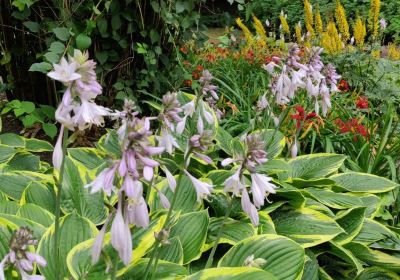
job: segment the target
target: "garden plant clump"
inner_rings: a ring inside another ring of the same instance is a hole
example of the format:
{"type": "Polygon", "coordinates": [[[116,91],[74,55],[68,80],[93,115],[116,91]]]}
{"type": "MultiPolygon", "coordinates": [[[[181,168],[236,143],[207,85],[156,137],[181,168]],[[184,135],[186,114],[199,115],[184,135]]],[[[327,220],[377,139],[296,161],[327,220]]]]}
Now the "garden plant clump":
{"type": "Polygon", "coordinates": [[[400,52],[393,29],[398,16],[387,11],[392,1],[372,0],[356,9],[346,1],[336,1],[334,5],[321,1],[303,0],[301,17],[284,1],[226,1],[232,7],[231,24],[216,38],[207,40],[204,30],[207,17],[202,15],[208,3],[204,1],[101,1],[81,4],[15,0],[1,8],[0,28],[7,28],[6,19],[25,35],[38,37],[40,46],[29,67],[43,85],[43,96],[38,99],[21,96],[14,66],[23,62],[6,31],[1,39],[2,65],[0,140],[0,279],[228,279],[314,280],[321,279],[400,279],[400,209],[399,186],[400,147],[398,107],[400,103],[399,68],[400,52]],[[275,15],[261,14],[254,9],[280,7],[275,15]],[[13,11],[6,17],[3,9],[13,11]]]}

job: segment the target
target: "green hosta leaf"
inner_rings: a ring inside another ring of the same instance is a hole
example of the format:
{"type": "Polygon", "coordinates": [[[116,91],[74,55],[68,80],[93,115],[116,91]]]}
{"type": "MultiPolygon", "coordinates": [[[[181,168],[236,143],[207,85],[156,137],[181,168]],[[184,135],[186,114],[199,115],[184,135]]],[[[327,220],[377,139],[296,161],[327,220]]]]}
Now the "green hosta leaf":
{"type": "Polygon", "coordinates": [[[245,239],[234,246],[221,258],[218,264],[219,267],[234,267],[243,266],[243,264],[247,258],[253,255],[255,259],[260,258],[265,260],[265,263],[260,267],[263,269],[271,273],[278,279],[300,279],[302,274],[305,260],[305,255],[304,250],[300,245],[286,237],[272,234],[266,234],[245,239]]]}
{"type": "Polygon", "coordinates": [[[287,236],[299,243],[305,248],[310,247],[332,240],[334,237],[343,232],[339,225],[331,218],[317,211],[304,207],[296,209],[282,210],[271,213],[271,217],[274,222],[277,234],[287,236]]]}
{"type": "Polygon", "coordinates": [[[259,222],[258,229],[259,233],[264,234],[276,234],[275,226],[271,218],[267,212],[268,211],[262,210],[258,212],[259,216],[259,222]]]}
{"type": "MultiPolygon", "coordinates": [[[[188,274],[187,269],[182,266],[175,263],[168,262],[164,260],[160,260],[158,263],[156,273],[155,271],[154,279],[175,279],[179,278],[188,274]]],[[[117,278],[120,280],[143,280],[144,278],[146,268],[149,260],[148,258],[143,258],[145,259],[141,259],[127,271],[122,275],[117,278]]]]}
{"type": "Polygon", "coordinates": [[[8,146],[0,144],[0,163],[3,163],[7,161],[13,157],[16,153],[17,152],[15,148],[13,147],[8,146]]]}
{"type": "Polygon", "coordinates": [[[13,201],[4,201],[0,203],[0,213],[5,214],[16,215],[20,207],[20,206],[17,202],[13,201]]]}
{"type": "Polygon", "coordinates": [[[251,267],[237,267],[229,268],[225,267],[216,268],[206,269],[198,272],[184,279],[187,280],[241,280],[245,279],[258,280],[275,280],[279,279],[270,273],[266,271],[259,269],[251,267]]]}
{"type": "Polygon", "coordinates": [[[26,152],[20,152],[22,153],[17,153],[12,159],[8,161],[7,165],[4,169],[3,171],[5,172],[14,171],[39,171],[40,165],[40,159],[39,157],[26,152]]]}
{"type": "Polygon", "coordinates": [[[29,184],[23,192],[20,203],[23,204],[28,203],[32,203],[37,205],[45,209],[51,213],[55,213],[55,193],[52,187],[39,182],[33,182],[29,183],[29,184]]]}
{"type": "Polygon", "coordinates": [[[316,200],[329,207],[336,209],[345,209],[362,206],[364,205],[361,199],[357,197],[351,195],[333,192],[329,190],[325,190],[309,188],[303,190],[310,195],[316,200]]]}
{"type": "Polygon", "coordinates": [[[357,269],[357,275],[363,271],[363,267],[361,262],[348,250],[338,244],[334,242],[329,242],[330,248],[329,253],[341,259],[353,267],[357,269]]]}
{"type": "Polygon", "coordinates": [[[9,221],[19,227],[28,227],[33,230],[33,235],[39,240],[43,235],[45,233],[46,229],[43,225],[40,224],[25,218],[15,215],[4,214],[0,214],[0,218],[3,218],[9,221]]]}
{"type": "Polygon", "coordinates": [[[54,215],[41,207],[31,203],[29,203],[21,206],[18,211],[17,216],[28,219],[42,225],[47,228],[48,227],[54,222],[54,215]]]}
{"type": "Polygon", "coordinates": [[[103,157],[104,156],[99,153],[97,149],[91,148],[72,148],[68,149],[68,151],[69,156],[83,164],[83,165],[89,169],[95,169],[99,167],[106,162],[105,161],[103,157]]]}
{"type": "Polygon", "coordinates": [[[226,153],[231,156],[233,155],[232,151],[231,144],[230,144],[233,138],[228,132],[221,127],[219,127],[217,132],[216,139],[219,147],[226,153]]]}
{"type": "Polygon", "coordinates": [[[307,208],[309,208],[320,212],[334,219],[335,219],[335,215],[328,207],[321,203],[317,201],[307,197],[304,206],[307,208]]]}
{"type": "Polygon", "coordinates": [[[326,178],[308,179],[294,178],[292,178],[288,180],[292,185],[298,188],[315,187],[324,187],[334,185],[335,183],[334,181],[326,178]]]}
{"type": "Polygon", "coordinates": [[[349,250],[359,259],[370,265],[374,265],[382,267],[398,273],[400,272],[400,258],[395,256],[390,255],[379,251],[370,249],[366,246],[362,244],[353,242],[344,245],[345,248],[349,250]]]}
{"type": "Polygon", "coordinates": [[[388,237],[392,238],[394,240],[398,239],[398,238],[395,233],[392,232],[392,231],[382,224],[378,222],[371,219],[366,218],[358,234],[354,239],[353,241],[367,245],[368,245],[377,241],[382,240],[388,237]]]}
{"type": "Polygon", "coordinates": [[[15,171],[17,172],[0,173],[0,191],[7,195],[15,200],[20,200],[22,194],[25,189],[31,182],[36,181],[52,181],[52,177],[48,175],[26,171],[15,171]]]}
{"type": "Polygon", "coordinates": [[[121,156],[121,149],[119,145],[118,136],[115,130],[110,130],[107,134],[102,136],[98,142],[97,145],[99,149],[107,154],[111,154],[116,156],[118,158],[122,157],[121,156]]]}
{"type": "Polygon", "coordinates": [[[49,142],[37,139],[31,138],[33,139],[25,139],[26,144],[26,148],[28,151],[35,152],[48,152],[53,151],[54,148],[53,147],[49,142]]]}
{"type": "MultiPolygon", "coordinates": [[[[233,245],[242,240],[255,235],[256,231],[255,229],[251,224],[240,221],[237,221],[233,219],[228,218],[224,225],[221,237],[219,243],[227,243],[233,245]]],[[[221,225],[224,219],[223,217],[219,218],[212,217],[210,221],[207,238],[207,243],[214,243],[217,237],[218,232],[221,225]]]]}
{"type": "Polygon", "coordinates": [[[276,194],[280,197],[282,197],[288,200],[288,203],[292,205],[297,208],[298,207],[303,207],[305,203],[305,198],[301,192],[301,191],[287,184],[282,184],[284,188],[278,188],[276,192],[276,194]]]}
{"type": "Polygon", "coordinates": [[[305,251],[306,255],[306,262],[305,262],[303,274],[301,279],[304,280],[319,280],[318,273],[318,269],[319,267],[318,262],[315,256],[311,250],[310,249],[306,249],[305,251]]]}
{"type": "Polygon", "coordinates": [[[149,227],[146,229],[133,228],[132,238],[133,250],[131,263],[129,266],[125,266],[119,259],[117,252],[112,247],[110,243],[110,232],[105,235],[103,247],[103,255],[107,256],[108,260],[108,264],[104,257],[100,258],[99,262],[94,265],[92,263],[91,255],[94,238],[78,244],[69,251],[67,258],[67,265],[71,275],[75,279],[95,280],[100,279],[108,279],[110,276],[110,272],[106,269],[108,268],[110,259],[118,258],[118,268],[120,269],[117,274],[119,276],[123,275],[143,257],[153,245],[155,241],[154,232],[160,231],[165,221],[166,216],[161,216],[163,217],[151,221],[149,227]]]}
{"type": "Polygon", "coordinates": [[[40,240],[38,247],[38,253],[47,260],[47,266],[43,267],[39,267],[40,273],[49,280],[55,279],[55,264],[54,257],[56,249],[59,251],[61,267],[60,272],[60,278],[68,277],[69,273],[67,269],[67,255],[75,245],[94,237],[97,233],[97,230],[93,223],[75,213],[64,216],[61,220],[60,225],[60,246],[58,248],[54,248],[54,240],[55,236],[54,229],[54,225],[49,228],[40,240]]]}
{"type": "Polygon", "coordinates": [[[177,236],[170,239],[169,240],[170,244],[169,244],[162,246],[159,252],[159,259],[179,264],[183,264],[183,249],[179,237],[178,238],[177,236]]]}
{"type": "Polygon", "coordinates": [[[279,156],[283,150],[286,144],[285,139],[285,137],[280,131],[272,129],[269,129],[265,131],[261,131],[263,136],[264,141],[266,146],[267,157],[270,159],[274,158],[279,156]]]}
{"type": "Polygon", "coordinates": [[[289,165],[291,166],[292,170],[289,176],[293,178],[312,179],[316,178],[317,179],[330,175],[336,172],[343,163],[346,158],[347,157],[343,155],[329,154],[320,153],[322,154],[315,154],[300,156],[293,159],[289,161],[289,165]]]}
{"type": "Polygon", "coordinates": [[[209,223],[209,218],[207,210],[189,213],[182,215],[175,226],[171,230],[171,237],[178,236],[181,242],[184,256],[183,261],[184,265],[196,259],[198,259],[201,255],[201,248],[205,243],[208,225],[209,223]]]}
{"type": "Polygon", "coordinates": [[[397,184],[392,181],[385,178],[370,174],[353,172],[338,174],[330,177],[330,179],[334,180],[338,189],[353,192],[360,192],[379,193],[386,192],[392,190],[398,186],[397,184]]]}
{"type": "Polygon", "coordinates": [[[365,216],[370,218],[374,217],[379,210],[380,204],[380,200],[378,196],[371,194],[361,194],[355,193],[354,196],[358,197],[362,201],[364,206],[366,207],[366,211],[365,216]]]}
{"type": "Polygon", "coordinates": [[[270,159],[265,163],[261,165],[256,167],[258,173],[266,173],[270,174],[277,173],[285,172],[289,172],[290,167],[286,161],[282,159],[270,159]]]}
{"type": "Polygon", "coordinates": [[[3,259],[5,255],[9,253],[10,249],[9,248],[9,242],[11,238],[12,231],[17,229],[19,227],[18,226],[6,219],[0,217],[0,258],[3,259]]]}
{"type": "Polygon", "coordinates": [[[82,166],[79,167],[70,157],[66,157],[65,162],[65,170],[62,191],[62,207],[65,212],[70,213],[75,211],[80,215],[87,218],[96,224],[102,223],[105,219],[107,215],[107,210],[103,202],[103,194],[100,192],[93,194],[90,193],[90,189],[85,188],[86,180],[85,168],[82,166]]]}
{"type": "Polygon", "coordinates": [[[25,147],[25,143],[24,138],[18,135],[11,133],[3,133],[5,134],[0,134],[0,143],[7,146],[16,147],[21,147],[21,148],[25,147]]]}
{"type": "Polygon", "coordinates": [[[333,239],[335,242],[341,245],[350,242],[360,231],[363,225],[364,221],[365,211],[366,207],[360,207],[358,208],[354,208],[344,212],[336,219],[336,222],[344,229],[345,233],[340,234],[333,239]]]}
{"type": "Polygon", "coordinates": [[[319,267],[319,279],[322,280],[335,280],[321,267],[319,267]]]}
{"type": "Polygon", "coordinates": [[[384,269],[379,267],[369,267],[364,270],[355,280],[399,280],[399,275],[389,270],[384,269]]]}

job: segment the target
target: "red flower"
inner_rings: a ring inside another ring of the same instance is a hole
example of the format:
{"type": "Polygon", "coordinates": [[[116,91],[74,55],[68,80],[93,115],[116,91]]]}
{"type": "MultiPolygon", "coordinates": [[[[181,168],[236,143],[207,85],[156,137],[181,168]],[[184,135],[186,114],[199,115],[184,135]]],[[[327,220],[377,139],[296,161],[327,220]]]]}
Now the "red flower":
{"type": "Polygon", "coordinates": [[[182,53],[187,54],[188,54],[188,49],[185,47],[181,47],[180,50],[182,53]]]}
{"type": "Polygon", "coordinates": [[[197,80],[201,77],[200,76],[199,72],[195,71],[193,71],[192,74],[193,79],[197,80]]]}
{"type": "Polygon", "coordinates": [[[187,60],[186,60],[182,62],[184,63],[183,64],[186,66],[190,66],[191,63],[187,60]]]}
{"type": "Polygon", "coordinates": [[[368,109],[368,101],[367,97],[363,96],[359,96],[356,101],[356,107],[359,109],[368,109]]]}
{"type": "Polygon", "coordinates": [[[183,83],[185,86],[190,87],[192,86],[192,80],[184,80],[183,83]]]}
{"type": "Polygon", "coordinates": [[[300,105],[295,105],[294,107],[297,112],[297,114],[292,114],[291,117],[292,119],[296,120],[296,125],[297,129],[299,129],[301,125],[301,122],[305,120],[305,113],[304,108],[300,105]]]}
{"type": "Polygon", "coordinates": [[[200,72],[204,70],[203,66],[201,65],[197,65],[195,69],[196,71],[200,72]]]}
{"type": "Polygon", "coordinates": [[[312,119],[318,116],[317,115],[315,112],[312,112],[308,114],[307,113],[306,120],[312,119]]]}
{"type": "Polygon", "coordinates": [[[338,128],[341,134],[350,132],[354,134],[354,141],[357,141],[357,135],[360,135],[364,137],[368,137],[368,132],[365,126],[360,123],[360,120],[359,120],[355,118],[351,118],[353,119],[347,121],[346,123],[340,119],[335,120],[334,122],[338,128]]]}
{"type": "Polygon", "coordinates": [[[252,50],[248,50],[246,54],[246,59],[251,60],[255,59],[254,58],[254,52],[252,50]]]}
{"type": "Polygon", "coordinates": [[[216,60],[216,56],[212,54],[207,54],[205,58],[208,62],[214,62],[216,60]]]}
{"type": "Polygon", "coordinates": [[[346,80],[342,79],[339,81],[338,88],[339,90],[345,92],[349,91],[350,88],[348,82],[346,80]]]}

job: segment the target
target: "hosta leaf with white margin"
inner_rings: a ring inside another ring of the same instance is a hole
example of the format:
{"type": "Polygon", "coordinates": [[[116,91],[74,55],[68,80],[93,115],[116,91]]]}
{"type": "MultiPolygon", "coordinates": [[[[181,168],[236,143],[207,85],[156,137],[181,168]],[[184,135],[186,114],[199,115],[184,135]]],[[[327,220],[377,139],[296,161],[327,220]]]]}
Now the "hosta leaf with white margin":
{"type": "Polygon", "coordinates": [[[228,170],[213,170],[209,172],[208,172],[206,176],[205,177],[211,180],[213,183],[215,189],[223,189],[225,180],[234,174],[234,171],[228,170]]]}
{"type": "Polygon", "coordinates": [[[353,240],[353,241],[367,245],[371,244],[380,240],[382,240],[386,238],[390,238],[394,240],[399,240],[398,235],[393,232],[388,228],[384,225],[378,222],[368,218],[366,218],[358,234],[353,240]]]}
{"type": "MultiPolygon", "coordinates": [[[[179,279],[183,276],[189,275],[186,268],[180,265],[160,259],[157,265],[157,269],[154,275],[154,279],[179,279]]],[[[146,268],[149,260],[148,258],[143,258],[145,259],[141,259],[127,271],[117,279],[120,280],[143,280],[144,278],[146,268]]]]}
{"type": "Polygon", "coordinates": [[[290,167],[288,163],[283,159],[270,159],[265,163],[256,167],[257,173],[262,173],[273,174],[285,172],[287,173],[289,171],[290,167]]]}
{"type": "Polygon", "coordinates": [[[305,202],[304,207],[312,209],[320,212],[334,219],[335,219],[335,215],[330,208],[319,202],[310,198],[306,198],[305,202]]]}
{"type": "Polygon", "coordinates": [[[5,194],[11,198],[15,200],[20,200],[23,192],[28,185],[32,182],[52,182],[54,178],[50,175],[38,173],[27,171],[13,171],[15,172],[0,173],[0,190],[5,194]]]}
{"type": "Polygon", "coordinates": [[[289,177],[293,178],[312,179],[318,179],[332,174],[337,172],[339,168],[343,163],[347,156],[335,154],[320,153],[322,154],[315,154],[300,156],[290,160],[288,162],[291,167],[291,171],[289,177]]]}
{"type": "Polygon", "coordinates": [[[271,213],[271,217],[275,225],[276,233],[289,237],[297,242],[305,248],[310,247],[332,240],[334,237],[343,232],[343,229],[338,225],[334,219],[317,211],[303,207],[296,209],[283,209],[271,213]]]}
{"type": "Polygon", "coordinates": [[[333,239],[336,243],[341,245],[350,242],[360,231],[362,227],[364,222],[365,212],[365,207],[357,207],[359,208],[354,208],[344,211],[337,216],[336,221],[341,227],[345,232],[340,234],[333,239]]]}
{"type": "Polygon", "coordinates": [[[399,275],[389,270],[379,267],[373,267],[375,266],[367,268],[354,280],[398,280],[400,279],[399,275]]]}
{"type": "Polygon", "coordinates": [[[327,178],[318,178],[308,179],[296,178],[293,178],[289,179],[290,184],[297,188],[316,187],[323,188],[325,187],[334,185],[336,183],[332,180],[327,178]]]}
{"type": "Polygon", "coordinates": [[[159,251],[159,259],[179,264],[183,264],[183,250],[182,245],[178,236],[169,239],[169,244],[166,244],[161,247],[159,251]]]}
{"type": "Polygon", "coordinates": [[[55,218],[53,214],[37,205],[30,203],[26,204],[23,204],[19,209],[16,215],[25,218],[42,225],[47,228],[48,227],[54,222],[54,218],[55,218]]]}
{"type": "Polygon", "coordinates": [[[17,150],[13,147],[8,146],[0,144],[0,164],[6,162],[12,158],[17,152],[17,150]]]}
{"type": "Polygon", "coordinates": [[[54,248],[54,237],[55,239],[54,225],[49,228],[40,240],[37,251],[42,256],[47,260],[47,266],[43,267],[39,267],[41,274],[46,277],[47,280],[51,280],[55,279],[55,262],[54,258],[56,249],[59,250],[60,260],[60,278],[69,277],[69,273],[67,269],[67,256],[71,249],[76,245],[95,236],[98,231],[93,223],[75,213],[71,213],[61,218],[60,225],[60,237],[59,248],[54,248]]]}
{"type": "Polygon", "coordinates": [[[118,136],[115,130],[109,130],[107,134],[106,134],[101,137],[96,145],[102,152],[112,155],[118,158],[122,157],[121,156],[121,148],[119,144],[118,137],[118,136]]]}
{"type": "Polygon", "coordinates": [[[116,258],[118,259],[117,267],[120,268],[116,275],[120,276],[131,269],[148,251],[153,245],[155,241],[154,232],[160,231],[165,221],[166,215],[151,221],[147,229],[139,228],[134,228],[131,230],[132,234],[132,242],[133,248],[132,259],[129,265],[125,266],[119,258],[118,254],[112,247],[110,243],[110,233],[105,234],[102,258],[93,266],[91,256],[92,252],[92,248],[95,238],[90,239],[78,244],[70,250],[67,256],[67,263],[68,269],[73,279],[83,279],[88,280],[107,279],[110,275],[110,271],[107,269],[116,258]]]}
{"type": "Polygon", "coordinates": [[[26,139],[25,137],[25,148],[27,151],[34,152],[49,152],[53,151],[54,148],[49,142],[33,138],[29,139],[26,139]]]}
{"type": "Polygon", "coordinates": [[[5,214],[16,215],[20,207],[20,206],[17,202],[13,201],[2,201],[4,202],[0,202],[0,213],[5,214]]]}
{"type": "Polygon", "coordinates": [[[259,224],[257,229],[260,234],[276,234],[275,226],[271,218],[268,213],[264,210],[262,210],[258,212],[259,218],[259,224]]]}
{"type": "MultiPolygon", "coordinates": [[[[196,191],[193,185],[188,177],[182,176],[179,183],[176,177],[176,181],[180,184],[179,191],[176,195],[176,201],[174,207],[174,211],[181,211],[184,213],[192,212],[200,208],[202,206],[197,201],[197,196],[196,191]]],[[[151,211],[163,208],[156,190],[152,188],[149,200],[149,204],[151,211]]],[[[174,194],[169,187],[167,179],[162,179],[156,186],[159,190],[165,194],[171,203],[174,194]]]]}
{"type": "Polygon", "coordinates": [[[87,169],[95,169],[99,167],[103,164],[105,163],[104,154],[100,153],[101,152],[97,149],[93,148],[69,148],[68,150],[68,154],[70,157],[84,165],[87,169]]]}
{"type": "Polygon", "coordinates": [[[19,152],[12,157],[3,168],[3,172],[24,171],[30,171],[35,172],[39,171],[40,167],[40,158],[37,156],[27,152],[19,152]]]}
{"type": "Polygon", "coordinates": [[[318,275],[318,269],[319,267],[318,262],[314,254],[310,249],[306,249],[305,251],[306,255],[306,261],[304,267],[303,274],[301,279],[304,280],[319,280],[318,275]]]}
{"type": "Polygon", "coordinates": [[[248,238],[236,244],[221,258],[218,264],[218,267],[236,267],[243,266],[243,264],[248,257],[254,255],[254,259],[260,258],[265,260],[265,263],[260,267],[274,275],[276,278],[281,280],[286,279],[301,279],[301,277],[305,261],[305,253],[303,248],[298,244],[292,240],[286,237],[272,234],[265,234],[248,238]]]}
{"type": "Polygon", "coordinates": [[[341,259],[351,266],[355,268],[357,271],[357,275],[363,271],[363,263],[358,260],[351,251],[332,241],[328,243],[330,247],[329,253],[341,259]]]}
{"type": "Polygon", "coordinates": [[[9,242],[11,238],[12,232],[12,231],[17,229],[19,227],[18,226],[6,219],[0,217],[0,259],[2,260],[7,253],[9,253],[9,242]]]}
{"type": "Polygon", "coordinates": [[[294,206],[295,207],[303,207],[305,203],[305,198],[304,196],[299,189],[295,188],[290,185],[286,183],[280,182],[282,188],[278,188],[275,195],[273,196],[278,196],[287,199],[288,203],[294,206]]]}
{"type": "Polygon", "coordinates": [[[208,210],[204,210],[202,211],[194,212],[185,214],[180,217],[176,225],[171,229],[170,236],[172,237],[177,236],[180,240],[182,245],[184,257],[182,263],[186,264],[201,257],[201,249],[205,243],[209,221],[208,210]]]}
{"type": "Polygon", "coordinates": [[[14,147],[24,148],[26,144],[25,143],[25,138],[22,137],[16,134],[10,133],[2,133],[4,134],[0,134],[0,144],[1,144],[9,146],[14,147]]]}
{"type": "Polygon", "coordinates": [[[279,131],[274,129],[269,129],[267,130],[261,130],[260,132],[266,145],[266,150],[268,159],[271,159],[276,157],[280,155],[284,148],[286,144],[285,140],[285,136],[279,131]]]}
{"type": "Polygon", "coordinates": [[[228,132],[221,127],[219,127],[217,132],[216,137],[217,145],[226,153],[231,156],[232,156],[232,149],[230,145],[231,142],[233,138],[228,132]]]}
{"type": "Polygon", "coordinates": [[[365,216],[369,218],[373,218],[379,210],[380,206],[381,206],[379,197],[375,195],[366,193],[354,193],[352,195],[360,199],[363,203],[363,204],[366,208],[365,216]]]}
{"type": "Polygon", "coordinates": [[[21,197],[20,204],[31,203],[35,204],[52,213],[54,213],[55,209],[55,199],[56,195],[53,186],[50,184],[46,184],[39,182],[33,181],[27,186],[23,192],[21,197]]]}
{"type": "MultiPolygon", "coordinates": [[[[219,243],[225,243],[233,245],[242,240],[255,235],[256,234],[256,230],[251,224],[229,218],[225,221],[224,225],[219,243]]],[[[212,217],[209,224],[207,238],[207,243],[214,243],[216,239],[221,225],[224,219],[223,217],[218,218],[212,217]]]]}
{"type": "Polygon", "coordinates": [[[397,187],[399,185],[394,182],[385,178],[370,174],[354,172],[347,172],[349,173],[335,174],[329,178],[335,181],[335,185],[334,189],[347,191],[354,192],[359,192],[378,193],[387,192],[397,187]]]}
{"type": "Polygon", "coordinates": [[[307,194],[316,200],[320,202],[329,207],[336,209],[346,209],[356,207],[364,206],[364,205],[361,199],[357,197],[343,193],[336,193],[329,190],[323,189],[307,188],[303,189],[303,193],[307,194]]]}
{"type": "Polygon", "coordinates": [[[85,167],[72,160],[70,157],[65,157],[65,170],[62,189],[62,203],[61,205],[64,212],[69,213],[75,211],[80,215],[87,218],[96,224],[102,223],[105,219],[107,215],[107,210],[103,202],[103,193],[101,192],[91,194],[89,188],[85,188],[86,183],[86,175],[87,175],[85,167]]]}
{"type": "Polygon", "coordinates": [[[221,267],[217,268],[214,268],[202,270],[183,279],[188,280],[242,280],[246,279],[257,280],[275,280],[279,279],[269,272],[259,269],[251,267],[235,267],[231,268],[225,267],[221,267]]]}
{"type": "Polygon", "coordinates": [[[397,273],[400,273],[400,257],[395,257],[397,256],[387,254],[378,250],[374,250],[369,248],[361,243],[351,242],[352,243],[345,244],[344,247],[352,252],[355,256],[355,257],[368,264],[372,266],[373,265],[379,266],[388,269],[397,273]]]}
{"type": "Polygon", "coordinates": [[[3,218],[18,226],[19,227],[29,227],[33,232],[34,237],[38,239],[42,237],[46,230],[46,229],[47,228],[40,224],[25,218],[16,215],[2,214],[0,212],[0,218],[3,218]]]}

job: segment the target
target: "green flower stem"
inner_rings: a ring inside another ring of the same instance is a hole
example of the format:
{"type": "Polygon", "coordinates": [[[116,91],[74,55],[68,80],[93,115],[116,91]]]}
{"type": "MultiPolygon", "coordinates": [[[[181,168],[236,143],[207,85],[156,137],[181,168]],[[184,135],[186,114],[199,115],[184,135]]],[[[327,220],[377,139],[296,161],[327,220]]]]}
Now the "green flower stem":
{"type": "Polygon", "coordinates": [[[55,209],[55,230],[54,247],[55,253],[54,257],[55,263],[55,279],[61,279],[60,269],[60,256],[59,252],[60,234],[60,225],[61,203],[61,193],[64,174],[65,164],[65,158],[67,149],[68,133],[68,129],[64,127],[63,134],[62,157],[62,162],[60,167],[59,178],[57,182],[57,189],[55,209]]]}
{"type": "Polygon", "coordinates": [[[232,210],[233,202],[232,204],[232,199],[231,199],[228,194],[227,198],[228,200],[228,207],[225,214],[224,218],[218,230],[217,237],[214,244],[212,249],[205,266],[205,269],[209,268],[212,266],[215,253],[219,242],[222,236],[224,226],[225,226],[226,221],[227,221],[232,210]]]}
{"type": "Polygon", "coordinates": [[[114,261],[112,263],[111,276],[111,280],[115,280],[117,279],[116,274],[117,276],[117,269],[118,271],[117,266],[118,266],[119,258],[114,258],[114,261]]]}

